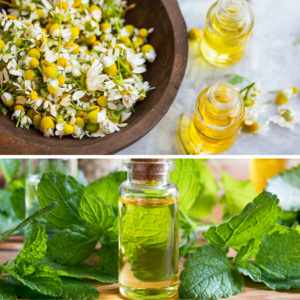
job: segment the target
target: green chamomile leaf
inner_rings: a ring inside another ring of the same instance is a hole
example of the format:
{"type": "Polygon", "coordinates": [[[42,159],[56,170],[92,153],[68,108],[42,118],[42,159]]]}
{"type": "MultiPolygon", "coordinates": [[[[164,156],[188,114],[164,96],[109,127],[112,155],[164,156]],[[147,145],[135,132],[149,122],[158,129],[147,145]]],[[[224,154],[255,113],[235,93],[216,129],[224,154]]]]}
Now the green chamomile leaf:
{"type": "Polygon", "coordinates": [[[47,249],[47,242],[48,238],[45,232],[45,228],[38,220],[34,219],[29,226],[26,235],[22,250],[17,257],[16,260],[18,262],[37,263],[46,255],[47,249]]]}
{"type": "Polygon", "coordinates": [[[25,192],[25,186],[18,188],[13,191],[11,197],[11,201],[12,207],[17,217],[22,220],[25,219],[26,215],[25,193],[25,192]]]}
{"type": "Polygon", "coordinates": [[[268,185],[265,190],[277,195],[280,200],[280,204],[283,210],[287,210],[300,209],[300,184],[299,186],[300,178],[300,165],[297,167],[293,167],[292,169],[284,171],[284,172],[277,175],[272,179],[268,179],[268,185]]]}
{"type": "Polygon", "coordinates": [[[17,297],[12,286],[8,284],[3,282],[0,279],[0,300],[17,300],[17,297]]]}
{"type": "Polygon", "coordinates": [[[197,199],[200,193],[201,187],[200,174],[198,170],[198,167],[194,159],[175,159],[175,165],[176,167],[174,171],[170,173],[170,180],[174,182],[177,186],[180,191],[179,198],[179,204],[182,211],[187,212],[193,205],[197,199]]]}
{"type": "Polygon", "coordinates": [[[261,272],[259,268],[250,263],[246,263],[248,262],[244,263],[240,264],[242,265],[236,266],[237,271],[242,274],[246,276],[249,276],[252,280],[256,282],[260,282],[261,280],[261,272]]]}
{"type": "Polygon", "coordinates": [[[250,239],[254,238],[256,241],[260,242],[265,235],[274,228],[275,224],[280,220],[280,215],[281,209],[278,205],[279,201],[276,195],[267,192],[263,192],[258,196],[243,209],[241,213],[235,216],[229,221],[218,226],[213,226],[208,229],[208,231],[203,233],[204,238],[211,243],[220,247],[229,246],[237,250],[248,243],[250,239]]]}
{"type": "Polygon", "coordinates": [[[85,220],[91,224],[97,226],[106,232],[113,226],[116,218],[113,211],[111,206],[105,202],[102,198],[98,197],[96,198],[92,196],[88,195],[84,195],[81,200],[80,205],[79,213],[81,218],[85,220]]]}
{"type": "Polygon", "coordinates": [[[271,235],[266,235],[263,240],[256,255],[254,263],[255,265],[269,274],[277,277],[278,278],[287,279],[300,278],[300,236],[299,232],[295,230],[292,230],[281,235],[279,232],[275,232],[271,235]]]}
{"type": "MultiPolygon", "coordinates": [[[[117,277],[108,274],[108,273],[101,269],[92,266],[87,264],[81,264],[74,266],[69,266],[63,265],[56,263],[53,261],[47,256],[45,256],[39,263],[39,264],[48,266],[58,273],[59,276],[68,277],[80,278],[84,278],[94,280],[105,283],[113,283],[117,282],[117,277]]],[[[117,262],[117,257],[116,260],[117,262]]]]}
{"type": "Polygon", "coordinates": [[[227,217],[224,221],[228,220],[228,218],[233,216],[241,212],[247,204],[253,200],[256,196],[256,192],[253,183],[249,180],[247,181],[237,180],[233,178],[227,173],[223,173],[222,178],[222,182],[225,192],[225,193],[221,200],[221,205],[223,206],[223,210],[227,217]]]}
{"type": "Polygon", "coordinates": [[[257,251],[258,251],[258,247],[256,244],[255,239],[251,239],[245,246],[242,246],[237,255],[235,258],[235,263],[239,264],[247,261],[254,257],[257,251]]]}
{"type": "Polygon", "coordinates": [[[31,289],[45,295],[54,296],[60,296],[62,292],[62,283],[56,272],[51,269],[50,267],[46,266],[38,265],[33,266],[35,270],[32,274],[25,276],[19,276],[18,274],[14,274],[15,277],[31,289]]]}
{"type": "Polygon", "coordinates": [[[54,200],[58,202],[58,207],[49,214],[46,218],[49,224],[54,228],[62,230],[72,225],[84,226],[85,221],[81,219],[79,212],[80,202],[83,195],[86,189],[80,184],[74,178],[70,176],[66,176],[65,174],[56,172],[47,172],[49,173],[44,173],[38,186],[38,198],[39,204],[43,207],[50,203],[54,200]]]}
{"type": "Polygon", "coordinates": [[[55,202],[53,202],[51,203],[45,207],[39,210],[17,225],[1,233],[0,234],[0,243],[4,240],[8,238],[9,236],[15,232],[19,231],[22,228],[26,226],[34,219],[38,219],[47,215],[48,214],[57,207],[58,204],[55,202]]]}
{"type": "Polygon", "coordinates": [[[48,245],[48,254],[54,261],[58,263],[72,266],[84,262],[94,251],[97,243],[102,233],[97,233],[85,227],[80,227],[75,225],[69,227],[69,228],[55,234],[51,240],[48,245]]]}
{"type": "Polygon", "coordinates": [[[243,279],[236,270],[231,269],[230,260],[227,258],[225,253],[219,247],[212,245],[205,245],[198,248],[197,251],[191,254],[189,259],[184,264],[184,270],[180,273],[179,298],[182,299],[195,299],[204,300],[212,298],[217,299],[222,297],[226,298],[230,296],[239,294],[243,289],[243,279]]]}
{"type": "Polygon", "coordinates": [[[107,273],[112,275],[116,277],[118,277],[118,243],[115,243],[117,242],[106,245],[102,245],[98,252],[100,265],[107,273]]]}
{"type": "Polygon", "coordinates": [[[199,219],[207,217],[211,215],[212,211],[215,206],[217,202],[217,196],[218,186],[214,176],[211,170],[206,166],[196,160],[197,168],[200,174],[200,180],[202,187],[201,192],[197,199],[189,210],[189,216],[196,219],[199,219]]]}
{"type": "Polygon", "coordinates": [[[18,280],[10,276],[6,278],[6,282],[13,286],[17,296],[24,298],[33,299],[64,299],[64,300],[68,299],[72,300],[73,299],[79,300],[94,299],[98,299],[100,295],[96,288],[95,288],[90,284],[86,282],[74,279],[66,278],[61,278],[62,285],[61,290],[61,294],[59,297],[55,297],[47,295],[41,293],[31,289],[18,280]]]}
{"type": "Polygon", "coordinates": [[[17,176],[21,169],[21,160],[19,159],[0,159],[0,168],[2,171],[6,181],[9,182],[15,177],[17,176]]]}
{"type": "Polygon", "coordinates": [[[118,194],[119,186],[127,179],[127,175],[126,172],[120,172],[112,173],[105,177],[97,180],[91,183],[87,188],[87,193],[96,197],[100,197],[104,199],[105,199],[106,203],[111,205],[114,209],[114,213],[117,214],[118,210],[118,194]]]}

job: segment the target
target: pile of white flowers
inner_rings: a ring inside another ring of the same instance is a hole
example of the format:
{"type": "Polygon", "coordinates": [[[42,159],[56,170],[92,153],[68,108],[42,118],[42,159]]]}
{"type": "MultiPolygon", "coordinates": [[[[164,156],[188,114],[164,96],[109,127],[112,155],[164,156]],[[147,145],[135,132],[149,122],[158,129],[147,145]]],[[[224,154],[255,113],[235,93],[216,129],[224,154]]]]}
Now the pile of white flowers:
{"type": "Polygon", "coordinates": [[[13,0],[7,12],[0,13],[0,77],[1,93],[0,110],[5,114],[9,110],[13,111],[12,118],[16,120],[18,126],[27,128],[31,125],[48,137],[56,135],[60,136],[71,135],[75,138],[81,138],[85,135],[92,137],[101,137],[115,132],[127,125],[125,122],[134,111],[134,106],[137,101],[143,101],[150,89],[149,83],[143,80],[141,73],[146,72],[146,61],[153,62],[156,58],[155,48],[147,43],[147,37],[154,29],[138,29],[131,25],[124,25],[124,16],[126,11],[134,7],[127,6],[126,1],[118,0],[13,0]]]}

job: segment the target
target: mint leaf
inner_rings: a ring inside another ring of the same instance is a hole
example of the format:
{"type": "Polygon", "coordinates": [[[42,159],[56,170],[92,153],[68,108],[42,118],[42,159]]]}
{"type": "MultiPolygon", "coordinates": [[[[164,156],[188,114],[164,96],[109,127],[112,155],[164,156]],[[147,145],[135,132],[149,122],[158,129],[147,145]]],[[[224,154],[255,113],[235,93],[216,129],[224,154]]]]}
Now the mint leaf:
{"type": "Polygon", "coordinates": [[[268,185],[265,190],[277,195],[280,200],[280,204],[283,210],[287,210],[300,209],[300,188],[299,184],[300,180],[300,165],[297,167],[293,167],[292,169],[284,171],[284,172],[277,175],[272,179],[268,179],[268,185]]]}
{"type": "Polygon", "coordinates": [[[236,270],[231,269],[230,260],[227,258],[225,253],[219,247],[212,245],[205,245],[198,248],[197,251],[191,254],[189,259],[183,264],[185,269],[180,273],[179,298],[182,299],[199,299],[204,300],[212,298],[217,299],[221,297],[225,298],[230,296],[239,294],[243,289],[243,279],[236,270]]]}
{"type": "Polygon", "coordinates": [[[54,296],[60,296],[62,292],[62,283],[56,272],[51,269],[50,267],[46,266],[39,265],[35,265],[34,267],[35,271],[31,274],[26,276],[22,276],[22,277],[17,274],[14,274],[14,278],[15,277],[31,289],[39,292],[45,295],[54,296]]]}
{"type": "Polygon", "coordinates": [[[12,207],[17,217],[22,220],[25,219],[26,215],[25,195],[25,194],[25,186],[18,188],[13,191],[11,197],[11,201],[12,207]]]}
{"type": "Polygon", "coordinates": [[[47,249],[47,242],[48,238],[45,232],[45,228],[38,220],[34,219],[29,226],[26,235],[22,250],[17,257],[16,260],[17,263],[21,262],[34,263],[38,262],[46,255],[47,249]]]}
{"type": "Polygon", "coordinates": [[[11,286],[6,283],[5,283],[0,280],[0,300],[17,300],[17,297],[12,286],[11,286]]]}
{"type": "Polygon", "coordinates": [[[243,83],[243,82],[245,78],[241,76],[232,74],[225,75],[226,77],[231,76],[232,76],[234,77],[227,82],[233,85],[239,84],[243,83]]]}
{"type": "Polygon", "coordinates": [[[53,227],[61,230],[66,228],[72,225],[84,226],[85,222],[81,218],[79,214],[80,201],[86,189],[80,184],[71,176],[66,176],[65,174],[56,172],[47,172],[49,173],[44,173],[38,186],[38,192],[37,190],[39,204],[43,207],[50,203],[54,200],[58,202],[58,207],[49,214],[46,218],[49,224],[53,227]]]}
{"type": "Polygon", "coordinates": [[[45,256],[39,263],[39,264],[48,266],[58,273],[59,276],[79,278],[84,278],[94,280],[105,283],[113,283],[117,282],[117,277],[109,275],[108,273],[101,269],[93,267],[93,266],[86,264],[82,264],[74,266],[69,266],[63,265],[56,263],[49,258],[50,257],[45,256]]]}
{"type": "Polygon", "coordinates": [[[113,276],[118,277],[118,243],[111,243],[113,244],[104,245],[100,248],[98,252],[100,265],[108,274],[112,274],[113,276]]]}
{"type": "Polygon", "coordinates": [[[260,282],[261,280],[261,272],[259,268],[250,263],[244,263],[239,266],[236,266],[236,269],[242,274],[246,276],[249,276],[252,280],[256,282],[260,282]]]}
{"type": "Polygon", "coordinates": [[[225,193],[221,200],[221,205],[223,206],[223,210],[227,218],[226,220],[231,217],[241,212],[247,204],[253,200],[256,196],[256,192],[253,183],[249,180],[247,181],[237,180],[233,178],[227,173],[223,173],[222,178],[222,183],[225,190],[225,193]]]}
{"type": "Polygon", "coordinates": [[[49,296],[33,290],[26,286],[21,282],[14,278],[10,276],[6,278],[6,282],[13,286],[17,296],[24,298],[33,299],[74,299],[78,300],[93,299],[98,299],[100,295],[96,288],[95,288],[90,284],[86,282],[74,279],[66,278],[61,278],[62,283],[62,287],[61,296],[57,297],[49,296]]]}
{"type": "Polygon", "coordinates": [[[256,243],[255,239],[251,239],[247,244],[247,245],[241,247],[240,251],[238,252],[236,257],[235,258],[235,263],[239,264],[240,263],[245,262],[254,257],[257,251],[258,251],[258,247],[256,244],[256,243]]]}
{"type": "Polygon", "coordinates": [[[92,196],[88,195],[84,195],[81,200],[80,205],[79,213],[81,218],[92,224],[101,228],[105,233],[114,225],[114,221],[116,218],[113,211],[111,206],[105,202],[102,198],[98,197],[96,198],[92,196]]]}
{"type": "Polygon", "coordinates": [[[94,251],[97,243],[102,233],[97,233],[90,230],[91,229],[74,225],[69,227],[69,228],[55,234],[51,240],[48,245],[48,254],[54,261],[58,263],[72,266],[73,265],[79,264],[86,260],[94,251]]]}
{"type": "Polygon", "coordinates": [[[174,171],[170,173],[170,180],[174,182],[177,186],[180,191],[179,196],[179,204],[182,211],[187,212],[193,205],[197,199],[201,189],[200,174],[197,167],[196,163],[194,159],[175,159],[175,165],[176,167],[174,171]]]}
{"type": "Polygon", "coordinates": [[[104,199],[105,199],[106,203],[111,205],[114,209],[114,213],[117,214],[118,210],[118,196],[119,186],[127,179],[127,175],[126,172],[117,172],[109,175],[103,178],[97,180],[91,183],[87,188],[87,193],[96,197],[100,197],[104,199]]]}
{"type": "Polygon", "coordinates": [[[261,281],[261,282],[265,283],[265,285],[274,290],[285,289],[296,288],[300,288],[300,278],[286,278],[282,279],[272,275],[262,270],[261,281]]]}
{"type": "Polygon", "coordinates": [[[0,243],[4,240],[8,238],[9,236],[15,232],[19,231],[22,228],[26,226],[34,219],[38,219],[47,215],[48,214],[57,207],[57,203],[55,202],[53,202],[51,203],[45,207],[39,210],[17,225],[1,233],[0,234],[0,243]]]}
{"type": "Polygon", "coordinates": [[[200,174],[200,180],[202,187],[199,195],[194,203],[189,210],[189,216],[198,219],[204,218],[210,216],[217,202],[217,196],[218,186],[214,176],[211,170],[206,166],[196,160],[197,168],[200,174]]]}
{"type": "Polygon", "coordinates": [[[6,181],[9,182],[15,177],[17,176],[21,169],[21,160],[19,159],[0,159],[0,167],[4,176],[6,181]]]}
{"type": "Polygon", "coordinates": [[[8,187],[9,191],[13,191],[12,192],[18,188],[22,188],[21,187],[25,186],[25,173],[23,173],[18,179],[14,180],[10,183],[8,187]]]}
{"type": "Polygon", "coordinates": [[[211,243],[220,247],[228,246],[235,249],[239,249],[248,243],[250,239],[254,238],[257,241],[261,241],[264,235],[265,235],[274,228],[275,224],[280,220],[280,213],[281,209],[278,205],[279,201],[276,196],[264,191],[258,196],[243,209],[241,213],[235,216],[229,221],[218,226],[209,227],[208,231],[203,233],[204,238],[211,243]]]}
{"type": "Polygon", "coordinates": [[[294,278],[300,278],[300,236],[299,232],[295,230],[292,230],[281,235],[279,232],[275,232],[271,235],[266,235],[263,240],[256,255],[255,259],[254,264],[269,274],[283,279],[294,278]]]}
{"type": "Polygon", "coordinates": [[[9,213],[10,212],[12,208],[10,200],[11,194],[12,193],[6,190],[0,190],[0,212],[5,212],[9,213]]]}

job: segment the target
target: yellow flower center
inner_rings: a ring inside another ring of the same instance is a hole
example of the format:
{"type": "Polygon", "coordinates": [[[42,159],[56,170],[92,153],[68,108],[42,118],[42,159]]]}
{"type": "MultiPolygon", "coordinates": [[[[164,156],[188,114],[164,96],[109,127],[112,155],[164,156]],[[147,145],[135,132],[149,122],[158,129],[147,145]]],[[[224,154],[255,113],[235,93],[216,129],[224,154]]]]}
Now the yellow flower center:
{"type": "Polygon", "coordinates": [[[30,94],[30,99],[33,100],[37,100],[38,99],[38,95],[36,91],[32,91],[30,94]]]}
{"type": "Polygon", "coordinates": [[[83,128],[85,126],[85,122],[83,118],[79,117],[77,117],[76,120],[76,125],[79,127],[83,128]]]}
{"type": "Polygon", "coordinates": [[[39,50],[35,48],[34,48],[30,50],[29,49],[28,55],[29,57],[33,57],[37,59],[38,60],[40,59],[41,55],[39,50]]]}
{"type": "Polygon", "coordinates": [[[96,40],[96,35],[94,34],[90,36],[86,38],[85,37],[85,42],[89,45],[94,43],[96,40]]]}
{"type": "Polygon", "coordinates": [[[242,124],[242,129],[247,132],[250,133],[254,133],[258,131],[259,127],[257,123],[256,122],[252,122],[252,124],[250,125],[246,124],[245,121],[242,124]]]}
{"type": "Polygon", "coordinates": [[[14,109],[14,111],[18,111],[19,110],[24,112],[25,110],[23,106],[21,105],[16,105],[14,109]]]}
{"type": "Polygon", "coordinates": [[[55,129],[54,128],[54,123],[51,117],[44,117],[41,121],[40,126],[41,130],[55,129]]]}
{"type": "Polygon", "coordinates": [[[0,51],[1,51],[5,48],[5,44],[3,40],[1,38],[0,41],[0,51]]]}
{"type": "Polygon", "coordinates": [[[97,104],[102,107],[106,107],[108,104],[108,98],[105,96],[100,96],[97,100],[97,104]]]}
{"type": "Polygon", "coordinates": [[[77,47],[73,50],[72,50],[71,54],[78,54],[78,53],[80,49],[79,50],[79,45],[71,41],[66,43],[65,42],[65,47],[68,48],[72,48],[76,46],[77,47]]]}
{"type": "Polygon", "coordinates": [[[25,73],[25,77],[27,80],[34,81],[36,77],[36,74],[31,70],[27,70],[25,73]]]}
{"type": "Polygon", "coordinates": [[[144,38],[148,37],[148,30],[144,28],[142,28],[141,30],[140,28],[139,35],[140,37],[144,38]]]}
{"type": "Polygon", "coordinates": [[[288,102],[290,100],[281,92],[279,92],[276,98],[276,100],[275,100],[278,105],[282,105],[288,102]]]}
{"type": "Polygon", "coordinates": [[[290,110],[286,110],[284,113],[283,115],[282,113],[282,117],[288,122],[292,121],[294,118],[295,117],[291,115],[291,111],[290,110]]]}
{"type": "Polygon", "coordinates": [[[47,89],[49,93],[53,94],[57,92],[57,88],[51,86],[47,86],[47,89]]]}
{"type": "Polygon", "coordinates": [[[113,64],[107,68],[104,68],[104,72],[108,75],[114,77],[116,77],[118,73],[118,70],[116,65],[115,63],[113,64]]]}
{"type": "Polygon", "coordinates": [[[132,36],[134,32],[135,28],[133,25],[127,25],[123,27],[127,30],[127,31],[130,36],[132,36]]]}
{"type": "Polygon", "coordinates": [[[98,123],[97,122],[98,113],[95,109],[95,111],[93,111],[89,113],[88,112],[87,118],[89,121],[90,122],[94,124],[98,123]]]}
{"type": "Polygon", "coordinates": [[[50,67],[46,67],[43,71],[43,75],[47,78],[53,78],[55,75],[56,71],[54,67],[48,66],[50,67]]]}
{"type": "Polygon", "coordinates": [[[42,119],[42,116],[38,115],[35,115],[33,119],[33,126],[38,127],[40,127],[42,119]]]}
{"type": "Polygon", "coordinates": [[[58,78],[58,84],[59,86],[63,86],[65,82],[65,77],[63,75],[59,75],[61,76],[58,76],[57,80],[58,78]]]}
{"type": "Polygon", "coordinates": [[[11,15],[7,15],[6,17],[12,20],[16,20],[16,18],[15,17],[11,15]]]}
{"type": "Polygon", "coordinates": [[[190,30],[188,35],[190,40],[197,40],[201,38],[201,33],[199,29],[195,28],[194,28],[190,30]]]}
{"type": "Polygon", "coordinates": [[[42,9],[37,9],[37,14],[39,18],[40,19],[44,18],[44,13],[42,9]]]}
{"type": "Polygon", "coordinates": [[[69,135],[73,133],[74,129],[72,125],[66,124],[64,126],[64,135],[69,135]]]}
{"type": "Polygon", "coordinates": [[[60,57],[58,62],[59,66],[64,67],[66,67],[68,63],[67,59],[63,57],[60,57]]]}
{"type": "Polygon", "coordinates": [[[39,65],[39,61],[35,58],[33,57],[30,62],[29,65],[30,68],[32,69],[36,69],[39,65]]]}
{"type": "Polygon", "coordinates": [[[79,28],[75,27],[72,27],[68,29],[71,31],[72,38],[74,39],[78,37],[79,35],[79,28]]]}
{"type": "Polygon", "coordinates": [[[152,50],[156,51],[155,50],[154,47],[148,44],[146,45],[144,45],[141,50],[143,53],[144,54],[145,54],[151,51],[152,50]]]}
{"type": "Polygon", "coordinates": [[[102,23],[100,27],[101,31],[104,32],[108,29],[110,28],[110,24],[106,23],[102,23]]]}

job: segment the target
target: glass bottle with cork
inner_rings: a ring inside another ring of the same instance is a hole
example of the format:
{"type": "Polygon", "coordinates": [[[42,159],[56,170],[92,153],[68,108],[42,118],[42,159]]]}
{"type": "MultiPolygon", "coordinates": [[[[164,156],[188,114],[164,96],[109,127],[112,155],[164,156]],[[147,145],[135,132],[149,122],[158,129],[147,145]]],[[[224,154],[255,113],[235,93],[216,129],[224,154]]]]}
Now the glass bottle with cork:
{"type": "Polygon", "coordinates": [[[119,194],[119,287],[121,295],[135,299],[163,299],[172,297],[177,293],[178,281],[179,239],[179,213],[178,190],[175,184],[169,181],[169,173],[174,170],[174,159],[130,159],[123,161],[123,168],[128,174],[128,179],[120,185],[119,194]]]}
{"type": "Polygon", "coordinates": [[[203,56],[209,63],[218,67],[229,67],[239,62],[244,56],[254,23],[254,17],[251,9],[246,2],[246,0],[219,0],[211,6],[207,14],[207,19],[205,28],[203,32],[203,38],[201,44],[201,51],[203,56]]]}

